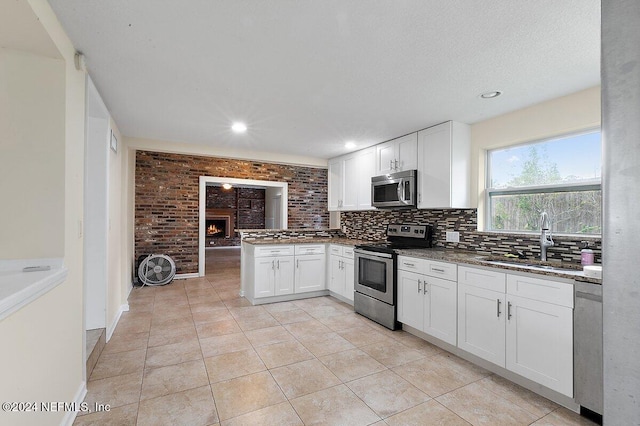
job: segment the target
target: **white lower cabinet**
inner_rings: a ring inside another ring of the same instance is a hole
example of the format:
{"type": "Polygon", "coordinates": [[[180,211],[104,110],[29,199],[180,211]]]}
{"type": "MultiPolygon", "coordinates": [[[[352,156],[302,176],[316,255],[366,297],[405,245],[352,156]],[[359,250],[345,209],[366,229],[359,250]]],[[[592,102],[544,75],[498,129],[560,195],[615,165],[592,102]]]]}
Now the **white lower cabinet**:
{"type": "Polygon", "coordinates": [[[312,292],[326,289],[325,271],[326,269],[325,244],[308,244],[304,245],[295,245],[295,268],[294,291],[296,293],[312,292]]]}
{"type": "Polygon", "coordinates": [[[330,291],[339,295],[352,302],[354,298],[354,262],[353,247],[349,247],[334,244],[330,245],[329,276],[328,287],[330,291]]]}
{"type": "Polygon", "coordinates": [[[480,357],[503,367],[505,366],[505,317],[504,313],[505,303],[505,294],[465,284],[458,282],[458,299],[459,303],[458,318],[458,347],[480,357]]]}
{"type": "Polygon", "coordinates": [[[326,290],[325,273],[326,268],[325,259],[325,244],[275,245],[256,246],[247,244],[247,254],[246,258],[252,267],[246,269],[247,279],[247,295],[250,300],[278,296],[317,291],[326,290]]]}
{"type": "Polygon", "coordinates": [[[445,263],[405,257],[400,256],[398,262],[399,268],[397,273],[398,291],[398,321],[454,345],[456,344],[456,334],[457,288],[454,271],[454,280],[431,276],[434,274],[441,274],[450,278],[450,271],[455,269],[455,265],[445,263]]]}
{"type": "Polygon", "coordinates": [[[295,293],[299,293],[317,291],[326,289],[325,276],[325,254],[320,255],[312,255],[296,256],[295,261],[295,293]]]}
{"type": "Polygon", "coordinates": [[[254,297],[266,297],[290,294],[294,292],[293,284],[294,280],[294,256],[281,256],[270,258],[256,258],[254,264],[256,276],[261,278],[256,280],[255,291],[254,297]]]}
{"type": "Polygon", "coordinates": [[[458,347],[569,397],[573,397],[573,309],[572,284],[564,282],[460,266],[458,288],[458,347]],[[527,297],[517,295],[526,293],[527,297]]]}

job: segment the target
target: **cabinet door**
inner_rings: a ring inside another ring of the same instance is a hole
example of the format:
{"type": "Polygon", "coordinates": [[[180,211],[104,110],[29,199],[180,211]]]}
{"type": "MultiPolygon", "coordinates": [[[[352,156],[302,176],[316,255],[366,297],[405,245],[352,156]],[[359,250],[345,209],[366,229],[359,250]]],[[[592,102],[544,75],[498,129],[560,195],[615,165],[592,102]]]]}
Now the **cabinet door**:
{"type": "Polygon", "coordinates": [[[266,257],[264,258],[255,258],[254,265],[254,297],[257,298],[275,296],[275,257],[266,257]]]}
{"type": "Polygon", "coordinates": [[[355,276],[354,261],[353,257],[349,258],[344,257],[343,259],[343,268],[345,283],[344,297],[353,303],[354,300],[354,288],[355,276]]]}
{"type": "Polygon", "coordinates": [[[358,160],[356,155],[352,155],[344,158],[342,168],[343,172],[342,185],[342,203],[339,209],[343,211],[357,210],[358,202],[358,186],[356,182],[363,177],[359,175],[358,166],[358,160]]]}
{"type": "Polygon", "coordinates": [[[505,294],[464,284],[458,282],[458,347],[500,366],[505,367],[505,319],[506,315],[505,294]]]}
{"type": "Polygon", "coordinates": [[[419,274],[407,271],[397,270],[398,294],[398,321],[405,324],[422,331],[423,329],[424,296],[422,292],[424,282],[424,278],[419,274]]]}
{"type": "Polygon", "coordinates": [[[344,179],[343,172],[343,163],[341,158],[332,159],[328,164],[328,211],[338,211],[341,205],[342,195],[342,187],[344,179]]]}
{"type": "Polygon", "coordinates": [[[304,256],[296,256],[295,261],[295,293],[299,293],[315,291],[326,289],[325,274],[326,265],[325,264],[325,255],[306,255],[304,256]]]}
{"type": "Polygon", "coordinates": [[[375,166],[376,162],[375,158],[376,152],[375,148],[369,148],[358,153],[358,174],[355,179],[357,179],[348,183],[350,185],[354,185],[354,182],[357,182],[358,192],[358,202],[357,209],[360,210],[372,209],[371,202],[371,177],[375,176],[375,166]]]}
{"type": "Polygon", "coordinates": [[[275,296],[280,295],[293,294],[294,290],[294,256],[283,256],[276,258],[275,271],[275,296]]]}
{"type": "Polygon", "coordinates": [[[398,168],[397,171],[404,171],[417,169],[417,133],[413,133],[396,139],[396,156],[398,168]]]}
{"type": "Polygon", "coordinates": [[[455,346],[457,338],[457,282],[431,277],[425,277],[425,285],[424,290],[426,294],[425,300],[424,317],[424,332],[429,334],[455,346]]]}
{"type": "Polygon", "coordinates": [[[344,271],[342,267],[343,258],[339,256],[335,255],[331,255],[330,258],[329,275],[330,273],[329,282],[329,290],[340,295],[344,295],[345,289],[345,284],[344,280],[345,278],[344,271]]]}
{"type": "Polygon", "coordinates": [[[515,296],[507,296],[507,312],[506,368],[516,373],[570,397],[573,397],[573,310],[570,308],[515,296]]]}
{"type": "Polygon", "coordinates": [[[395,141],[390,141],[385,143],[377,145],[376,148],[376,153],[375,174],[380,175],[392,173],[396,171],[395,167],[396,161],[396,146],[395,141]]]}
{"type": "Polygon", "coordinates": [[[447,122],[418,132],[418,147],[417,151],[418,167],[418,208],[440,208],[451,207],[451,124],[447,122]]]}

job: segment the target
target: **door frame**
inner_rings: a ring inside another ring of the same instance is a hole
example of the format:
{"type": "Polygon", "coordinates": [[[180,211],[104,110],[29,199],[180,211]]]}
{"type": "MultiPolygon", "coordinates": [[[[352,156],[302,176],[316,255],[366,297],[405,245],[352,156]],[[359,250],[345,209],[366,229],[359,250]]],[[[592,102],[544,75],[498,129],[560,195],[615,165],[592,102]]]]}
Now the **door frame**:
{"type": "Polygon", "coordinates": [[[205,256],[206,234],[205,230],[206,224],[206,185],[212,183],[221,184],[228,183],[234,185],[268,187],[273,187],[280,188],[282,192],[281,203],[281,223],[282,229],[287,229],[288,217],[288,182],[268,181],[245,179],[207,176],[199,176],[199,246],[198,269],[198,275],[201,277],[205,276],[205,256]]]}

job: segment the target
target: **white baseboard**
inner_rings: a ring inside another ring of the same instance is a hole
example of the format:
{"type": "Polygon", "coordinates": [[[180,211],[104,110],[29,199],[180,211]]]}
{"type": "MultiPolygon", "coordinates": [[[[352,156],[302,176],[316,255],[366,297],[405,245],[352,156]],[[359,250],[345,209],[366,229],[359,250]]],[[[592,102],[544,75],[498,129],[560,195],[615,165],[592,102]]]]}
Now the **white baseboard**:
{"type": "Polygon", "coordinates": [[[87,390],[86,383],[82,382],[79,388],[74,397],[73,401],[71,401],[78,409],[74,411],[68,411],[65,415],[60,424],[62,426],[72,426],[77,416],[79,409],[87,394],[87,390]]]}
{"type": "Polygon", "coordinates": [[[186,273],[184,274],[176,274],[174,278],[175,279],[185,279],[194,278],[198,278],[201,276],[197,273],[186,273]]]}
{"type": "Polygon", "coordinates": [[[113,332],[114,332],[123,312],[125,312],[129,311],[129,305],[127,304],[122,304],[119,309],[118,312],[115,317],[110,326],[107,327],[106,332],[106,342],[108,342],[112,336],[113,332]]]}

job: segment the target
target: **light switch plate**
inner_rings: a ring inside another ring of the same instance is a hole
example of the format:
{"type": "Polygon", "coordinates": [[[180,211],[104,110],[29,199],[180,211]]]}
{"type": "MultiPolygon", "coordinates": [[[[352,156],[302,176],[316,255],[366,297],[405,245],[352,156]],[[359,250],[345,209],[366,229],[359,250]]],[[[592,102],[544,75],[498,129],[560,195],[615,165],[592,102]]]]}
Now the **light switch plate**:
{"type": "Polygon", "coordinates": [[[449,242],[455,242],[455,243],[459,242],[459,232],[455,231],[446,231],[446,241],[449,242]]]}

